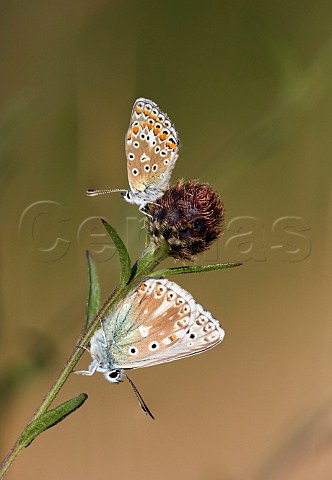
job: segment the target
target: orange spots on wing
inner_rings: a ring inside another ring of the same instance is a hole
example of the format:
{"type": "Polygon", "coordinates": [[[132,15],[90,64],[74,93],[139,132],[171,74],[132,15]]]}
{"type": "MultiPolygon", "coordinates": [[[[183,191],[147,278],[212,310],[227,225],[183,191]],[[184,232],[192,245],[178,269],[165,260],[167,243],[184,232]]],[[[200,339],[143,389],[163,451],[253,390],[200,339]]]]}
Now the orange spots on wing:
{"type": "Polygon", "coordinates": [[[164,133],[161,133],[159,138],[163,141],[164,140],[168,137],[168,135],[164,133]]]}
{"type": "Polygon", "coordinates": [[[147,290],[147,286],[144,282],[140,287],[140,290],[144,292],[147,290]]]}
{"type": "Polygon", "coordinates": [[[157,115],[155,114],[150,113],[149,117],[155,120],[157,119],[157,115]]]}
{"type": "Polygon", "coordinates": [[[176,323],[177,326],[183,329],[184,328],[188,325],[189,322],[187,318],[183,318],[182,320],[178,320],[176,323]]]}
{"type": "Polygon", "coordinates": [[[203,326],[205,323],[205,322],[204,318],[197,318],[195,323],[199,326],[203,326]]]}
{"type": "Polygon", "coordinates": [[[128,132],[127,136],[127,140],[130,140],[132,136],[131,133],[132,132],[128,132]]]}
{"type": "Polygon", "coordinates": [[[177,335],[175,334],[173,334],[168,337],[171,342],[175,341],[177,339],[177,335]]]}
{"type": "Polygon", "coordinates": [[[150,110],[145,108],[144,110],[144,114],[147,115],[151,114],[150,113],[150,110]]]}
{"type": "Polygon", "coordinates": [[[181,315],[182,314],[185,314],[189,312],[189,308],[188,305],[184,305],[180,310],[181,315]]]}
{"type": "Polygon", "coordinates": [[[166,146],[171,149],[171,150],[176,151],[176,144],[171,142],[166,142],[166,146]]]}
{"type": "Polygon", "coordinates": [[[148,123],[147,125],[149,130],[151,130],[153,127],[153,123],[148,123]]]}
{"type": "Polygon", "coordinates": [[[160,128],[155,127],[153,130],[154,134],[157,136],[161,130],[160,128]]]}
{"type": "Polygon", "coordinates": [[[139,130],[139,127],[136,125],[132,127],[132,130],[134,134],[137,134],[139,130]]]}
{"type": "Polygon", "coordinates": [[[214,325],[210,322],[208,324],[203,327],[203,331],[206,333],[208,333],[214,330],[215,329],[214,325]]]}
{"type": "Polygon", "coordinates": [[[145,120],[144,122],[140,122],[142,127],[143,130],[147,125],[147,123],[145,120]]]}
{"type": "Polygon", "coordinates": [[[138,114],[142,113],[142,108],[138,106],[136,106],[136,113],[138,114]]]}

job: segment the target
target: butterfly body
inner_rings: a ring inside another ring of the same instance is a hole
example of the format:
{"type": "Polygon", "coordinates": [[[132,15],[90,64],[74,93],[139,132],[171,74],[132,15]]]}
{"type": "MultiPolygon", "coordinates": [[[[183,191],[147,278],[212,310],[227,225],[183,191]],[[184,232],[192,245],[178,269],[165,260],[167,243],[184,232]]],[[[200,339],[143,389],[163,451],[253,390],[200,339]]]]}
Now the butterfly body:
{"type": "Polygon", "coordinates": [[[143,282],[129,293],[117,306],[114,310],[107,312],[102,319],[102,327],[96,331],[91,340],[90,353],[93,359],[88,371],[79,373],[91,375],[95,372],[101,372],[110,383],[120,382],[125,370],[146,367],[172,361],[203,352],[215,346],[224,339],[224,331],[217,320],[199,304],[195,302],[192,296],[178,285],[165,279],[154,279],[150,278],[143,282]]]}
{"type": "Polygon", "coordinates": [[[138,205],[140,210],[142,210],[150,203],[154,203],[164,194],[164,190],[160,189],[152,188],[147,187],[143,192],[135,192],[128,190],[122,193],[124,200],[131,204],[135,204],[138,205]]]}
{"type": "Polygon", "coordinates": [[[150,203],[155,203],[163,194],[169,185],[171,174],[176,162],[180,145],[178,134],[168,116],[160,110],[156,103],[148,99],[140,98],[135,101],[132,111],[129,128],[125,138],[125,149],[127,160],[127,171],[130,190],[90,190],[86,193],[91,196],[116,191],[120,191],[127,202],[138,205],[141,211],[150,203]]]}

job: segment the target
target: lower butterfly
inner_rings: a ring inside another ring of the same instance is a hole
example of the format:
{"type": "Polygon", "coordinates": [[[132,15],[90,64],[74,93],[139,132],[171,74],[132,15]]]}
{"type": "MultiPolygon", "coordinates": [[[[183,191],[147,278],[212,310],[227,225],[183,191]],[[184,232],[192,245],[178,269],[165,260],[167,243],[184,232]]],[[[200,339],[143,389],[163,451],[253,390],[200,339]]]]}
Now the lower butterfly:
{"type": "Polygon", "coordinates": [[[134,289],[117,305],[115,309],[105,313],[101,321],[101,326],[91,338],[90,347],[90,354],[93,359],[87,371],[74,372],[85,375],[92,375],[96,372],[102,372],[106,380],[111,383],[119,383],[123,377],[128,379],[144,411],[153,417],[138,391],[125,372],[128,369],[133,369],[161,364],[204,352],[220,343],[224,337],[224,331],[217,320],[213,316],[194,300],[190,294],[175,283],[164,279],[151,279],[146,280],[134,289]]]}
{"type": "Polygon", "coordinates": [[[142,98],[135,101],[132,111],[129,128],[125,138],[125,148],[127,160],[127,167],[129,190],[118,189],[94,190],[88,190],[86,195],[93,196],[107,193],[120,192],[127,202],[138,205],[141,212],[150,203],[155,203],[163,194],[169,185],[171,174],[177,160],[180,143],[177,133],[167,114],[162,112],[154,101],[142,98]]]}

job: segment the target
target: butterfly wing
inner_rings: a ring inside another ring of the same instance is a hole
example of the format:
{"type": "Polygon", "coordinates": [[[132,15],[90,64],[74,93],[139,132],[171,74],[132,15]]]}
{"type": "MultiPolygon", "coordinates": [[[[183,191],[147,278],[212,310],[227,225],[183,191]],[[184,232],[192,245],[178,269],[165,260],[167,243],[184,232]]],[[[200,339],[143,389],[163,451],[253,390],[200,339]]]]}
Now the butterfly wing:
{"type": "Polygon", "coordinates": [[[127,164],[128,179],[131,191],[135,194],[143,196],[150,192],[150,201],[154,201],[161,196],[163,192],[168,186],[173,168],[177,159],[180,142],[176,131],[167,114],[161,112],[158,106],[150,100],[139,98],[134,104],[131,116],[130,125],[126,135],[125,144],[127,164]]]}
{"type": "Polygon", "coordinates": [[[114,312],[104,318],[104,328],[107,340],[110,346],[110,356],[115,368],[135,368],[144,367],[175,360],[188,356],[200,353],[216,345],[224,339],[224,332],[217,321],[199,305],[195,301],[191,295],[180,287],[176,283],[161,279],[148,279],[131,292],[118,306],[114,312]]]}

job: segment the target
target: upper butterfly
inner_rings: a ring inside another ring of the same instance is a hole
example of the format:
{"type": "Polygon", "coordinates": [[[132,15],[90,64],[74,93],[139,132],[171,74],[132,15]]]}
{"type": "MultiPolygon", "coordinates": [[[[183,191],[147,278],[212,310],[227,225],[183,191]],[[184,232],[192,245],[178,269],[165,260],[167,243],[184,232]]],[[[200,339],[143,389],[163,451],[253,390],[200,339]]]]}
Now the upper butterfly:
{"type": "Polygon", "coordinates": [[[130,190],[117,189],[113,190],[88,190],[87,195],[92,196],[106,193],[121,192],[125,200],[130,203],[139,205],[139,210],[143,210],[147,204],[156,202],[163,194],[169,185],[171,174],[176,162],[180,145],[178,134],[175,129],[167,114],[163,113],[155,103],[148,99],[138,98],[134,104],[132,111],[130,123],[125,140],[125,148],[127,160],[127,171],[130,190]]]}

